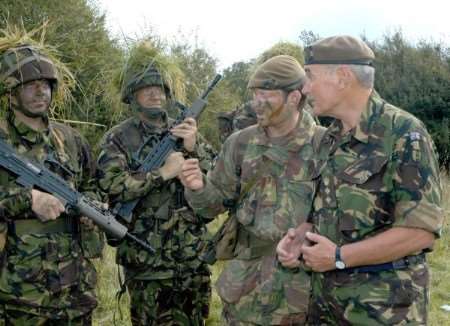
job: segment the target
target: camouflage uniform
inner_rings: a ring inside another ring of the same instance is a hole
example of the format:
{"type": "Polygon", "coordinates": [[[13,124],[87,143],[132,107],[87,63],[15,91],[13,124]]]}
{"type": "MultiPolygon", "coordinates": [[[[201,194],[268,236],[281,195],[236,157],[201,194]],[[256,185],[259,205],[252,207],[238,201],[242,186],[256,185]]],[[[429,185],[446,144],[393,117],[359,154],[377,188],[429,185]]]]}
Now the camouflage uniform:
{"type": "MultiPolygon", "coordinates": [[[[131,311],[133,325],[203,325],[203,319],[208,316],[208,309],[211,292],[210,285],[210,272],[208,266],[198,259],[198,249],[202,244],[202,236],[206,233],[205,222],[193,213],[184,200],[182,186],[176,178],[164,182],[157,170],[146,173],[135,172],[138,162],[146,156],[167,129],[168,123],[166,114],[165,123],[162,128],[144,122],[137,117],[130,118],[109,131],[102,142],[99,160],[99,185],[108,196],[112,205],[137,198],[141,198],[140,203],[133,212],[134,218],[130,229],[131,233],[142,239],[146,239],[157,252],[153,256],[135,244],[125,240],[119,245],[117,253],[117,262],[125,268],[126,282],[131,298],[131,311]]],[[[213,154],[206,144],[197,144],[195,152],[184,155],[198,157],[204,165],[209,167],[213,154]]]]}
{"type": "Polygon", "coordinates": [[[216,286],[224,305],[224,317],[229,325],[257,324],[262,325],[301,325],[305,322],[310,286],[308,274],[302,269],[292,270],[284,268],[278,263],[275,254],[275,246],[287,230],[305,221],[311,209],[314,190],[312,178],[314,163],[312,140],[317,127],[313,119],[308,113],[304,112],[299,119],[298,125],[289,135],[275,140],[268,138],[263,128],[257,125],[249,127],[233,134],[227,139],[219,156],[214,169],[209,172],[205,187],[195,192],[187,191],[187,199],[196,212],[203,216],[212,217],[225,211],[222,200],[234,198],[238,185],[244,190],[250,184],[248,191],[243,194],[243,198],[237,205],[236,217],[238,221],[238,239],[235,251],[236,258],[229,262],[220,276],[216,286]],[[239,178],[236,170],[241,170],[239,178]]]}
{"type": "MultiPolygon", "coordinates": [[[[330,126],[322,140],[320,158],[321,162],[319,191],[314,202],[314,213],[312,219],[316,232],[328,238],[339,246],[363,240],[381,233],[393,227],[421,228],[439,236],[443,221],[441,205],[441,189],[437,161],[432,140],[422,123],[410,114],[387,103],[377,96],[372,95],[358,125],[348,134],[340,137],[342,125],[338,120],[330,126]]],[[[398,269],[378,270],[376,266],[370,266],[366,272],[362,269],[336,270],[323,273],[312,273],[312,296],[309,316],[311,325],[381,325],[404,324],[423,325],[427,323],[427,304],[429,300],[429,271],[423,253],[418,252],[404,260],[399,261],[407,266],[398,269]]]]}
{"type": "MultiPolygon", "coordinates": [[[[31,210],[31,190],[17,185],[14,178],[5,170],[0,167],[0,204],[2,237],[7,241],[1,254],[0,289],[0,325],[33,325],[52,324],[90,325],[91,314],[97,303],[95,296],[96,272],[90,258],[100,257],[103,244],[102,239],[97,230],[79,222],[79,216],[63,214],[53,221],[41,222],[31,210]]],[[[88,146],[79,134],[69,127],[58,123],[48,122],[48,129],[42,132],[36,132],[18,120],[10,113],[0,126],[1,136],[11,144],[20,154],[45,164],[52,170],[64,178],[77,190],[90,192],[93,196],[90,180],[93,172],[93,166],[88,146]]]]}
{"type": "Polygon", "coordinates": [[[222,144],[226,139],[232,133],[257,123],[256,113],[254,111],[251,105],[251,102],[248,102],[230,112],[223,112],[219,113],[217,118],[218,120],[220,140],[222,144]]]}

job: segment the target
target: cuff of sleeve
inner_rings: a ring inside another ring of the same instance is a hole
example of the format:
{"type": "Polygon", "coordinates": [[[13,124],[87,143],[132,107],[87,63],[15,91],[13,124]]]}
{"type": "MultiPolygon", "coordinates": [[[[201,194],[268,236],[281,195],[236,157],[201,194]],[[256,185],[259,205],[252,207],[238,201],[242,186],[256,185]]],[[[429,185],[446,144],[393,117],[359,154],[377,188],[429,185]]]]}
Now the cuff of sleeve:
{"type": "Polygon", "coordinates": [[[395,209],[395,221],[394,226],[399,227],[403,227],[418,228],[426,230],[434,234],[439,238],[443,225],[444,216],[443,213],[443,209],[436,205],[425,201],[419,202],[408,202],[398,202],[395,209]]]}
{"type": "Polygon", "coordinates": [[[186,199],[189,203],[191,207],[195,209],[204,207],[205,203],[205,198],[206,194],[211,193],[212,190],[211,185],[207,180],[207,179],[204,174],[203,177],[203,181],[205,186],[202,189],[194,191],[190,189],[186,188],[185,189],[185,197],[186,199]]]}
{"type": "Polygon", "coordinates": [[[151,171],[146,174],[146,178],[147,184],[149,184],[153,187],[160,187],[164,182],[164,180],[161,175],[158,169],[153,171],[151,171]]]}
{"type": "Polygon", "coordinates": [[[32,196],[30,188],[21,188],[6,200],[3,205],[6,219],[11,218],[18,216],[22,219],[30,218],[33,214],[31,209],[32,207],[32,196]]]}
{"type": "Polygon", "coordinates": [[[196,143],[194,147],[193,151],[187,151],[184,147],[182,151],[184,157],[189,158],[199,158],[198,149],[198,144],[196,143]]]}

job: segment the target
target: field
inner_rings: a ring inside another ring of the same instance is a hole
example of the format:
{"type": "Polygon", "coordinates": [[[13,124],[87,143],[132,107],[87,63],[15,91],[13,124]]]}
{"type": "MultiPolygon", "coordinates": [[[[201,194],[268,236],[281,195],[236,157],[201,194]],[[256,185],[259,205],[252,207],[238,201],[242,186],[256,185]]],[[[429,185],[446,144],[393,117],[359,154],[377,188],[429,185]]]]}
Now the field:
{"type": "MultiPolygon", "coordinates": [[[[450,227],[448,217],[450,214],[450,199],[447,199],[444,206],[446,214],[446,218],[442,237],[437,243],[432,254],[428,255],[429,261],[431,268],[431,296],[429,320],[429,325],[434,326],[450,325],[450,313],[440,307],[445,304],[450,305],[450,227]]],[[[127,308],[129,303],[127,295],[124,295],[120,302],[120,310],[116,297],[116,292],[119,287],[118,278],[118,267],[115,265],[114,250],[108,246],[105,250],[103,259],[97,263],[99,274],[98,294],[100,303],[94,314],[94,325],[104,326],[109,325],[113,325],[114,319],[117,325],[131,325],[127,308]]],[[[217,294],[213,292],[210,317],[206,325],[212,326],[221,325],[220,320],[221,304],[217,294]]],[[[213,283],[216,280],[222,268],[222,263],[217,263],[212,268],[213,283]]],[[[450,192],[450,183],[446,176],[445,188],[443,192],[444,196],[450,192]]],[[[214,222],[209,226],[212,230],[217,227],[218,222],[214,222]]]]}

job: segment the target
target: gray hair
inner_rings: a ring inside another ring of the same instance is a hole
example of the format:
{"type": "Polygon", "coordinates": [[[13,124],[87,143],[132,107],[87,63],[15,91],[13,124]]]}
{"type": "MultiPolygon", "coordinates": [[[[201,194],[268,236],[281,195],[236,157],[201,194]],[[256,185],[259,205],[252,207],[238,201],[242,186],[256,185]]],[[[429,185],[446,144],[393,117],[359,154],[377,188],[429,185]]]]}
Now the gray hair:
{"type": "Polygon", "coordinates": [[[374,87],[375,71],[374,67],[369,66],[365,65],[348,65],[350,69],[354,74],[359,83],[365,88],[369,89],[374,87]]]}
{"type": "MultiPolygon", "coordinates": [[[[374,67],[369,66],[365,65],[354,65],[350,64],[348,65],[344,65],[346,66],[351,70],[362,87],[369,89],[374,87],[375,74],[375,70],[374,67]]],[[[329,64],[328,67],[329,72],[335,72],[336,70],[340,65],[336,64],[329,64]]]]}

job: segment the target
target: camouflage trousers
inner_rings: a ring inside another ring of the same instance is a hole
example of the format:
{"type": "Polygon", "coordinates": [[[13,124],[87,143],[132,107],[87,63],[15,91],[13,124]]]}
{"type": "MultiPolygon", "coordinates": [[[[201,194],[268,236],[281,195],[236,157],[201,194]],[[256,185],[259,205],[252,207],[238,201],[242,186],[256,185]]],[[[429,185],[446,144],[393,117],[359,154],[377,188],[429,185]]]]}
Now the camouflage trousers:
{"type": "Polygon", "coordinates": [[[130,311],[132,323],[135,326],[147,325],[170,326],[174,325],[185,326],[199,326],[204,325],[204,320],[208,317],[209,311],[209,303],[211,298],[210,275],[187,275],[182,279],[148,280],[130,280],[127,286],[131,299],[130,303],[131,307],[130,311]]]}
{"type": "Polygon", "coordinates": [[[4,306],[0,305],[0,326],[92,326],[92,316],[90,313],[71,320],[59,319],[49,319],[48,317],[25,313],[22,311],[9,310],[5,310],[4,306]]]}
{"type": "Polygon", "coordinates": [[[312,273],[312,296],[309,307],[308,320],[308,325],[337,325],[341,326],[350,325],[427,325],[427,307],[429,300],[429,292],[428,288],[429,278],[428,268],[425,263],[416,265],[400,270],[394,270],[369,273],[348,273],[344,271],[332,271],[324,273],[312,273]]]}
{"type": "MultiPolygon", "coordinates": [[[[269,318],[267,319],[267,323],[262,324],[258,324],[250,322],[244,322],[237,319],[234,314],[232,305],[226,303],[222,301],[223,306],[222,313],[222,317],[226,325],[231,326],[248,326],[271,325],[278,325],[271,323],[269,318]]],[[[306,325],[305,320],[306,322],[306,314],[296,314],[289,317],[285,318],[281,324],[277,324],[280,326],[301,326],[306,325]]]]}

